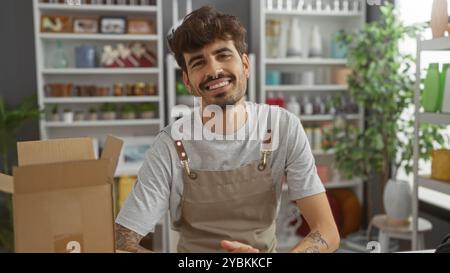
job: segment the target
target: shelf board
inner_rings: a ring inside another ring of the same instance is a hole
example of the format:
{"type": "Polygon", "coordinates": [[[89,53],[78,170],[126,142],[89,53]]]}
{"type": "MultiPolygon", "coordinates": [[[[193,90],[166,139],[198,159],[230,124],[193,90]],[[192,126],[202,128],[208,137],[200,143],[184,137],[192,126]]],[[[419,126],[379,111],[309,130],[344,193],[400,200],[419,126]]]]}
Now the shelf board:
{"type": "Polygon", "coordinates": [[[267,58],[264,62],[268,65],[346,65],[347,63],[347,59],[343,59],[321,58],[304,58],[293,57],[289,58],[267,58]]]}
{"type": "Polygon", "coordinates": [[[290,91],[288,92],[294,91],[292,92],[299,91],[310,91],[319,92],[324,91],[322,92],[329,91],[344,91],[348,90],[348,87],[343,85],[309,85],[311,86],[305,85],[276,85],[270,86],[272,85],[266,85],[265,89],[269,91],[290,91]]]}
{"type": "Polygon", "coordinates": [[[420,122],[425,123],[427,123],[439,125],[450,125],[450,114],[442,113],[421,113],[420,112],[419,117],[420,122]]]}
{"type": "Polygon", "coordinates": [[[110,126],[134,126],[151,125],[155,125],[160,124],[160,119],[143,119],[139,120],[108,120],[86,121],[75,121],[71,123],[61,122],[55,122],[45,121],[44,126],[51,128],[55,128],[76,127],[92,127],[105,126],[103,127],[110,126]]]}
{"type": "Polygon", "coordinates": [[[341,18],[350,17],[359,17],[363,15],[362,12],[358,11],[346,11],[348,12],[340,11],[320,11],[292,10],[267,10],[266,8],[265,13],[268,16],[299,16],[330,17],[343,17],[341,18]]]}
{"type": "Polygon", "coordinates": [[[418,182],[419,186],[429,189],[433,190],[450,195],[450,182],[440,181],[429,178],[430,177],[419,176],[418,178],[418,182]]]}
{"type": "Polygon", "coordinates": [[[153,5],[145,6],[135,5],[137,6],[125,5],[94,5],[86,4],[78,5],[58,4],[54,4],[40,3],[38,6],[39,10],[44,11],[58,11],[56,12],[64,11],[89,12],[87,13],[98,12],[116,12],[127,13],[129,12],[142,14],[149,13],[157,13],[158,7],[153,5]]]}
{"type": "Polygon", "coordinates": [[[159,68],[69,68],[59,69],[47,68],[42,70],[42,74],[55,75],[75,75],[96,74],[155,74],[159,73],[159,68]]]}
{"type": "Polygon", "coordinates": [[[435,51],[450,50],[450,37],[440,37],[442,38],[438,38],[429,40],[424,40],[420,42],[420,49],[426,51],[435,51]]]}
{"type": "MultiPolygon", "coordinates": [[[[331,121],[335,119],[336,117],[336,115],[301,115],[299,117],[301,121],[331,121]]],[[[360,119],[360,114],[347,114],[345,115],[346,119],[355,120],[360,119]]]]}
{"type": "Polygon", "coordinates": [[[126,34],[122,35],[108,34],[89,34],[67,33],[40,33],[39,36],[41,39],[56,40],[89,40],[112,41],[117,41],[115,40],[122,41],[158,41],[158,35],[148,35],[126,34]]]}
{"type": "Polygon", "coordinates": [[[129,102],[159,102],[159,96],[127,96],[115,97],[105,96],[103,97],[74,97],[52,98],[45,98],[43,102],[48,104],[69,103],[119,103],[124,102],[122,103],[129,102]]]}

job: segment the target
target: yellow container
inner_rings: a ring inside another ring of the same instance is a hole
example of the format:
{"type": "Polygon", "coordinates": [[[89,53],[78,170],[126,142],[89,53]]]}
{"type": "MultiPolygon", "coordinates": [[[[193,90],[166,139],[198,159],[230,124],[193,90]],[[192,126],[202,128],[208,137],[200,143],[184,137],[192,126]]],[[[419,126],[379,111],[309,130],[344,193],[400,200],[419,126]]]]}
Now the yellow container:
{"type": "Polygon", "coordinates": [[[450,182],[450,150],[442,149],[438,150],[434,150],[432,154],[432,175],[431,175],[433,179],[445,181],[450,182]]]}

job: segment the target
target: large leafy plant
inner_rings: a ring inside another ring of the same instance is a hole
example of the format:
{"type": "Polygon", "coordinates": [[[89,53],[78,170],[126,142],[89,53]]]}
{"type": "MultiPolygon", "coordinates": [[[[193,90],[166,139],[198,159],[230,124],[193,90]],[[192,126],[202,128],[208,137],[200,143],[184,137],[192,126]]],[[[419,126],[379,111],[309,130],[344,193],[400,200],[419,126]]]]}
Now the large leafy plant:
{"type": "MultiPolygon", "coordinates": [[[[14,149],[16,145],[16,132],[23,124],[26,121],[38,118],[41,112],[37,108],[35,95],[24,100],[19,106],[11,110],[7,109],[3,98],[0,96],[0,157],[3,162],[2,173],[9,174],[11,173],[8,163],[8,155],[11,149],[14,149]]],[[[7,217],[0,219],[0,245],[9,250],[12,251],[14,242],[13,238],[12,205],[11,196],[7,196],[6,201],[6,211],[7,217]]]]}
{"type": "MultiPolygon", "coordinates": [[[[353,71],[348,78],[350,96],[365,109],[365,129],[360,129],[344,119],[326,133],[328,148],[332,148],[335,153],[335,166],[345,178],[358,177],[367,180],[377,174],[383,189],[393,170],[403,167],[409,173],[412,169],[413,114],[405,114],[413,105],[415,78],[413,73],[414,57],[401,53],[399,49],[399,42],[409,36],[413,38],[421,26],[405,26],[399,21],[392,4],[387,3],[380,8],[382,16],[379,21],[367,24],[360,30],[352,34],[345,33],[340,36],[340,40],[348,46],[348,67],[353,71]]],[[[425,159],[436,144],[442,144],[444,140],[437,127],[429,125],[421,129],[421,154],[425,159]]]]}

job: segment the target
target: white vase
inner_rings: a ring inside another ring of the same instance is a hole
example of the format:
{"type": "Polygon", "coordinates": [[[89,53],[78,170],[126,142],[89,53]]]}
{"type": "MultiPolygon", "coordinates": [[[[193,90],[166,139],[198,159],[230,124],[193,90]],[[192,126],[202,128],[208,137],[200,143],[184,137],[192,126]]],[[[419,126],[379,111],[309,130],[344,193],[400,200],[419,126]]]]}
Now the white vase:
{"type": "Polygon", "coordinates": [[[444,92],[443,96],[442,107],[442,112],[445,113],[450,113],[450,69],[447,69],[446,76],[445,84],[443,92],[444,92]]]}
{"type": "Polygon", "coordinates": [[[386,213],[389,219],[393,220],[397,222],[406,222],[411,215],[412,211],[412,191],[411,187],[407,181],[390,179],[386,185],[383,196],[383,202],[386,213]]]}
{"type": "Polygon", "coordinates": [[[74,113],[72,112],[64,112],[63,117],[65,123],[72,123],[74,120],[74,113]]]}
{"type": "Polygon", "coordinates": [[[322,38],[320,33],[319,28],[316,24],[312,29],[311,36],[309,52],[309,56],[312,57],[321,57],[323,53],[322,44],[322,38]]]}
{"type": "Polygon", "coordinates": [[[433,38],[436,38],[443,37],[448,27],[448,17],[447,4],[447,0],[434,0],[433,3],[431,17],[431,26],[433,38]]]}
{"type": "Polygon", "coordinates": [[[303,49],[302,48],[302,41],[303,43],[302,35],[298,20],[297,18],[293,18],[291,21],[289,31],[288,43],[287,54],[288,57],[292,56],[293,57],[301,57],[303,49]]]}

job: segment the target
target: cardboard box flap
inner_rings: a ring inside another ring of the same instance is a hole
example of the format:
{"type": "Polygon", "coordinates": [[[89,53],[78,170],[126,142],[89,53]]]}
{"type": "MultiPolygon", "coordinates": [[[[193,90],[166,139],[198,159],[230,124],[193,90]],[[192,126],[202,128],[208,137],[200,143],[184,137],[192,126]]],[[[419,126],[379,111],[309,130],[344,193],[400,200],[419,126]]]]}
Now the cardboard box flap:
{"type": "Polygon", "coordinates": [[[109,172],[108,172],[111,177],[113,177],[117,166],[118,161],[121,151],[123,143],[123,140],[119,139],[119,138],[108,135],[101,155],[101,159],[110,160],[111,163],[109,168],[109,172]]]}
{"type": "Polygon", "coordinates": [[[112,177],[108,174],[110,162],[109,160],[83,160],[83,161],[56,163],[24,166],[14,168],[14,188],[15,194],[39,192],[75,188],[109,184],[111,183],[112,177]]]}
{"type": "Polygon", "coordinates": [[[56,139],[41,141],[36,141],[18,142],[17,146],[18,150],[18,165],[23,166],[41,164],[85,160],[90,160],[95,159],[95,157],[92,138],[73,138],[71,139],[56,139]]]}
{"type": "Polygon", "coordinates": [[[13,193],[14,191],[13,177],[11,176],[5,175],[0,173],[0,192],[13,193]]]}

